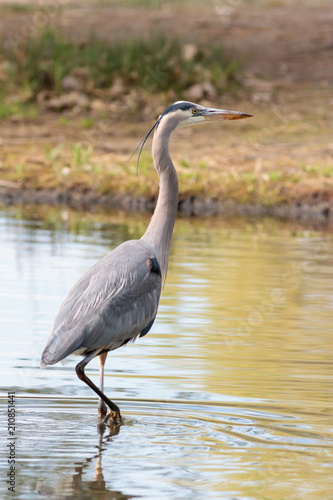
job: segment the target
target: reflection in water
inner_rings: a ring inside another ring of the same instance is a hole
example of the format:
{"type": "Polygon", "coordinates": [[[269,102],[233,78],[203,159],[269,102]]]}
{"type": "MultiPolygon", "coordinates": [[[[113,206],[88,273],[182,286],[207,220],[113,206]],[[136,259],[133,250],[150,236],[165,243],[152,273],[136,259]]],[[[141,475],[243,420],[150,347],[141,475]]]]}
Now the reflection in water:
{"type": "MultiPolygon", "coordinates": [[[[61,499],[70,486],[75,491],[66,498],[86,498],[85,493],[98,484],[96,491],[119,492],[124,498],[179,499],[223,498],[315,499],[331,499],[333,488],[332,378],[333,256],[332,236],[281,225],[270,221],[252,222],[237,220],[227,223],[216,220],[194,221],[178,220],[171,251],[169,273],[156,323],[149,335],[132,345],[113,352],[108,361],[105,378],[105,393],[122,406],[125,424],[118,434],[104,439],[96,454],[97,399],[80,384],[74,373],[75,360],[69,360],[67,366],[57,365],[45,371],[39,370],[40,355],[62,298],[80,275],[100,257],[123,240],[140,236],[147,221],[111,216],[80,214],[50,210],[44,219],[33,209],[24,219],[14,209],[0,217],[0,267],[1,391],[16,390],[19,468],[16,485],[22,498],[36,500],[36,482],[41,490],[61,499]]],[[[98,364],[92,362],[89,372],[92,379],[98,380],[98,364]]],[[[0,472],[5,478],[7,464],[0,461],[0,472]]]]}
{"type": "Polygon", "coordinates": [[[92,457],[87,458],[84,462],[75,465],[74,474],[63,477],[58,481],[54,488],[49,486],[44,485],[44,480],[37,480],[36,490],[38,494],[53,500],[57,498],[74,498],[82,500],[90,500],[91,498],[101,500],[128,500],[135,497],[122,494],[120,491],[111,490],[106,487],[106,483],[104,477],[102,465],[102,457],[103,451],[109,444],[109,438],[119,433],[120,426],[115,426],[111,431],[108,427],[107,438],[103,439],[106,430],[106,426],[102,424],[97,426],[99,438],[98,437],[97,453],[92,457]],[[95,462],[93,480],[84,480],[84,470],[95,462]]]}

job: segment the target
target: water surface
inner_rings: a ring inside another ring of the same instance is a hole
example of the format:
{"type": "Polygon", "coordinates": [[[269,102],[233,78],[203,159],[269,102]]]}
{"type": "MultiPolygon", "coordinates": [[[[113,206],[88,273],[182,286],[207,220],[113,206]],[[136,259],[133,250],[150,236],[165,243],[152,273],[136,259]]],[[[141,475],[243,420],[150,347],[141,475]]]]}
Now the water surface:
{"type": "MultiPolygon", "coordinates": [[[[1,484],[4,497],[21,499],[52,498],[235,499],[333,499],[332,369],[333,267],[333,243],[330,235],[266,221],[181,220],[177,222],[171,250],[169,272],[157,319],[149,334],[135,343],[109,354],[106,366],[105,393],[120,405],[125,423],[118,434],[98,434],[96,396],[74,375],[75,358],[40,371],[39,360],[59,305],[69,289],[87,268],[107,252],[126,239],[140,237],[148,220],[142,216],[132,217],[79,214],[60,210],[12,208],[0,214],[1,257],[0,272],[1,391],[6,415],[7,391],[16,392],[16,493],[9,493],[4,479],[1,484]]],[[[8,473],[7,450],[2,445],[1,478],[8,473]]],[[[86,372],[98,382],[98,363],[93,359],[86,372]]],[[[5,443],[8,437],[7,427],[2,427],[5,443]]]]}

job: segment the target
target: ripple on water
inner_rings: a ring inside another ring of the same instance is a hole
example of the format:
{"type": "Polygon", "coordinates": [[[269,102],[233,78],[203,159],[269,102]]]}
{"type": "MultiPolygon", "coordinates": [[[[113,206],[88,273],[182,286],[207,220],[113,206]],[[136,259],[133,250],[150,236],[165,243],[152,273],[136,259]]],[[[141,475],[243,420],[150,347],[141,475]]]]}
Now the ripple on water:
{"type": "MultiPolygon", "coordinates": [[[[39,371],[39,360],[59,304],[76,279],[100,257],[124,239],[141,237],[142,225],[107,214],[108,222],[101,230],[101,215],[52,212],[47,222],[43,221],[37,212],[15,220],[15,213],[0,217],[0,330],[5,333],[0,349],[1,390],[15,389],[17,401],[17,497],[26,500],[41,498],[124,499],[137,497],[151,499],[269,499],[332,500],[333,480],[332,380],[333,250],[331,238],[264,221],[259,224],[247,221],[178,221],[172,243],[168,278],[155,324],[149,335],[137,343],[110,355],[106,366],[105,389],[120,405],[126,422],[117,433],[98,435],[96,400],[76,377],[72,360],[65,368],[60,365],[39,371]]],[[[97,362],[92,361],[88,372],[97,380],[97,362]]],[[[2,477],[6,474],[7,461],[0,461],[2,477]]]]}
{"type": "Polygon", "coordinates": [[[162,499],[172,494],[175,498],[190,498],[190,492],[196,498],[202,498],[206,487],[212,488],[211,498],[221,498],[230,491],[230,485],[237,486],[237,498],[246,498],[239,488],[241,479],[254,481],[257,489],[263,482],[272,492],[272,498],[280,498],[274,495],[275,486],[270,484],[273,477],[280,481],[292,460],[310,469],[312,464],[320,462],[323,474],[331,467],[333,440],[325,440],[325,454],[322,449],[323,437],[306,428],[306,412],[291,412],[265,404],[260,405],[220,404],[197,401],[151,401],[123,400],[119,402],[123,412],[125,425],[120,428],[119,433],[110,435],[108,430],[99,438],[97,431],[96,399],[84,398],[29,396],[18,400],[18,420],[20,424],[19,443],[20,463],[24,471],[24,484],[22,488],[28,496],[34,482],[41,490],[63,495],[73,494],[75,479],[80,476],[79,487],[85,489],[88,484],[101,494],[106,484],[109,491],[121,491],[130,498],[137,495],[146,498],[157,498],[156,491],[162,499]],[[275,455],[274,469],[267,474],[265,461],[275,455]]]}

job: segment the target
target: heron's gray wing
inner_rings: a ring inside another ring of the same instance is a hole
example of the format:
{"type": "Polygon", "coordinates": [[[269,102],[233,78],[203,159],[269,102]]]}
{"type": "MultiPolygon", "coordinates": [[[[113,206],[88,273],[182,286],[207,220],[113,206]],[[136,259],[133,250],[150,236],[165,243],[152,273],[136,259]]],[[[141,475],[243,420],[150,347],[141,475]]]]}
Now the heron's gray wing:
{"type": "Polygon", "coordinates": [[[139,240],[133,240],[122,244],[95,264],[92,268],[88,270],[74,286],[64,300],[56,317],[54,327],[47,344],[42,355],[42,366],[55,363],[76,351],[86,351],[102,348],[110,350],[117,348],[128,340],[133,340],[155,319],[161,291],[161,273],[159,265],[151,249],[139,240]]]}

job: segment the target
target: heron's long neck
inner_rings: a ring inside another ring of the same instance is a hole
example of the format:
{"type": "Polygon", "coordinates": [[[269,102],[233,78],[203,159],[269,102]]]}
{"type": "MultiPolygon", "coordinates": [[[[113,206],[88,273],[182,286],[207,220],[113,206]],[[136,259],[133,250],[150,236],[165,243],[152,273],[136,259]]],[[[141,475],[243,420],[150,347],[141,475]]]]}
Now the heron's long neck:
{"type": "Polygon", "coordinates": [[[169,139],[171,133],[170,124],[161,122],[158,127],[154,135],[152,150],[155,167],[159,176],[160,187],[157,204],[153,215],[149,225],[142,238],[143,241],[153,248],[155,252],[164,276],[166,275],[168,264],[169,251],[172,234],[177,212],[178,200],[178,181],[177,174],[170,157],[168,149],[169,139]]]}

